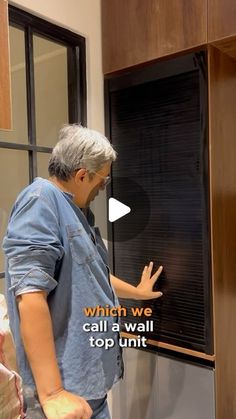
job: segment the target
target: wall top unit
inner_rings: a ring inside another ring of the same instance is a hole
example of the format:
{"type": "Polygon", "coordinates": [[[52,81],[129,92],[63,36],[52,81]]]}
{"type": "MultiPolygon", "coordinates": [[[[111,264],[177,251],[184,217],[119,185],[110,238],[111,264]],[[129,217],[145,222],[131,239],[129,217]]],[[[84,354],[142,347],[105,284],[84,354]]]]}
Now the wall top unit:
{"type": "Polygon", "coordinates": [[[104,74],[114,73],[120,70],[135,66],[170,55],[179,54],[184,51],[193,50],[207,44],[211,44],[236,59],[236,0],[144,0],[102,0],[103,60],[103,68],[104,74]]]}
{"type": "Polygon", "coordinates": [[[102,18],[103,40],[103,69],[105,74],[113,72],[165,56],[206,44],[207,40],[207,0],[144,0],[102,0],[102,18]]]}

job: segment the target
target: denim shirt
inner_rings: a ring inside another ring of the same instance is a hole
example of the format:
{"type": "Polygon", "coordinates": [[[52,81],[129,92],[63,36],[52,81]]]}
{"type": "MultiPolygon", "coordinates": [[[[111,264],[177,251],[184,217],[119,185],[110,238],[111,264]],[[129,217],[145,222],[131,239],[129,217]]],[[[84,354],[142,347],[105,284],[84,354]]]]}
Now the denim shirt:
{"type": "Polygon", "coordinates": [[[48,180],[40,178],[36,178],[33,183],[24,189],[17,198],[11,213],[6,236],[3,242],[3,247],[6,257],[6,270],[7,298],[10,322],[16,345],[20,371],[24,384],[34,387],[34,382],[22,343],[19,331],[19,315],[15,297],[23,293],[38,290],[45,290],[48,294],[47,300],[51,316],[58,364],[65,389],[88,399],[96,399],[104,397],[113,384],[120,379],[123,373],[123,364],[120,347],[118,343],[119,333],[112,331],[112,324],[118,322],[118,317],[85,317],[84,307],[107,306],[111,307],[119,305],[118,300],[110,283],[107,253],[98,229],[90,226],[83,212],[73,203],[71,194],[63,192],[48,180]],[[90,336],[103,339],[110,338],[114,340],[114,347],[107,349],[100,347],[91,347],[89,340],[90,336]],[[102,320],[106,320],[108,331],[87,332],[83,330],[84,323],[98,323],[102,320]]]}

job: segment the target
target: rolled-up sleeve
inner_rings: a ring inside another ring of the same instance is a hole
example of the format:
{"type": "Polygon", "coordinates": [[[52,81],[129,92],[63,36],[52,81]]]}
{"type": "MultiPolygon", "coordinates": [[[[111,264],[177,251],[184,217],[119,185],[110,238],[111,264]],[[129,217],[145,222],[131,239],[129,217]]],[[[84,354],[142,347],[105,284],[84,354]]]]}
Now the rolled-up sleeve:
{"type": "Polygon", "coordinates": [[[14,292],[15,296],[28,292],[43,290],[49,293],[57,286],[57,282],[54,278],[55,269],[57,264],[61,261],[64,251],[60,236],[60,227],[56,209],[46,198],[39,195],[32,194],[31,196],[24,200],[14,208],[9,223],[6,236],[3,242],[3,248],[6,258],[6,269],[10,278],[10,289],[14,292]]]}

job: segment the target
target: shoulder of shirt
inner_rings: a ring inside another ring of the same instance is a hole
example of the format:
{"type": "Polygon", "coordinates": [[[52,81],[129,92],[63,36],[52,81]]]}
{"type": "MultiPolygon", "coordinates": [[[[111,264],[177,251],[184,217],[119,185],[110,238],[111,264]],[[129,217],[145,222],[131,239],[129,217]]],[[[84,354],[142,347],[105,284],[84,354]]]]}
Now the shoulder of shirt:
{"type": "MultiPolygon", "coordinates": [[[[33,182],[21,191],[17,198],[13,207],[10,215],[10,219],[16,215],[22,208],[27,206],[32,201],[44,204],[48,207],[53,211],[55,215],[59,215],[63,209],[67,206],[71,207],[67,199],[62,191],[58,187],[48,180],[43,178],[36,177],[33,182]]],[[[91,226],[94,222],[94,216],[90,209],[90,220],[88,221],[91,226]]],[[[82,215],[82,210],[81,214],[77,214],[79,217],[77,221],[79,222],[79,220],[82,215]]]]}
{"type": "Polygon", "coordinates": [[[46,179],[38,177],[29,185],[21,191],[16,200],[15,205],[16,207],[24,202],[30,201],[31,199],[36,198],[46,201],[50,205],[55,206],[59,201],[60,203],[65,200],[65,198],[59,188],[54,185],[46,179]]]}

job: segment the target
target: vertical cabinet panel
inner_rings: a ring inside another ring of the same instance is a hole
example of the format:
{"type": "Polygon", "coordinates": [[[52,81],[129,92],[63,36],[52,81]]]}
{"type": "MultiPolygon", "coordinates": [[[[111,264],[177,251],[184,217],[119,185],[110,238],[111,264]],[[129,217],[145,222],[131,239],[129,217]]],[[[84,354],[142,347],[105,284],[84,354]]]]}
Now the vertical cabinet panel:
{"type": "Polygon", "coordinates": [[[10,81],[9,58],[8,23],[8,4],[6,0],[0,0],[0,129],[11,129],[11,108],[10,85],[10,81]]]}
{"type": "Polygon", "coordinates": [[[229,36],[236,35],[236,4],[235,0],[208,0],[208,7],[209,11],[208,15],[209,39],[209,43],[229,36]]]}
{"type": "Polygon", "coordinates": [[[124,68],[149,61],[157,58],[183,50],[201,45],[207,42],[207,0],[167,0],[149,0],[145,1],[141,0],[102,0],[103,55],[103,61],[104,73],[109,73],[124,68]]]}
{"type": "Polygon", "coordinates": [[[236,171],[235,158],[236,144],[235,140],[236,136],[235,102],[236,94],[236,61],[215,48],[210,48],[209,55],[209,106],[210,144],[211,189],[212,223],[212,251],[213,255],[214,291],[215,347],[216,361],[216,399],[218,419],[231,418],[236,418],[236,400],[235,396],[236,378],[236,364],[235,360],[236,346],[235,322],[236,316],[236,222],[236,171]]]}

